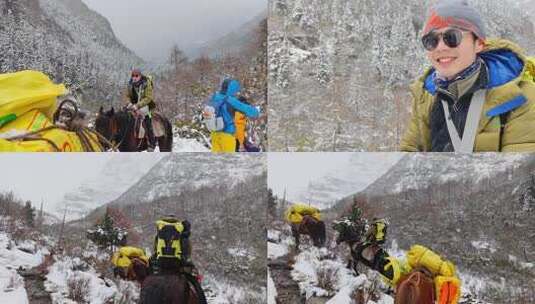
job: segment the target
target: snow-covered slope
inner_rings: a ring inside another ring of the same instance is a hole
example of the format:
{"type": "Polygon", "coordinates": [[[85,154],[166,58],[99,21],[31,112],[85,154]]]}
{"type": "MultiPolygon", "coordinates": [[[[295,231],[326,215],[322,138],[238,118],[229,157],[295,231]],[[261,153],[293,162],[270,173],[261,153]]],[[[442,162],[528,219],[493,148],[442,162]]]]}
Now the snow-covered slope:
{"type": "Polygon", "coordinates": [[[297,197],[298,200],[308,202],[321,209],[328,208],[340,199],[353,193],[358,192],[364,189],[391,168],[404,155],[401,153],[354,153],[345,166],[334,169],[326,175],[311,181],[305,189],[301,189],[297,197]]]}
{"type": "Polygon", "coordinates": [[[154,166],[165,155],[161,154],[149,154],[143,153],[138,155],[122,154],[111,154],[103,170],[94,178],[88,179],[76,188],[64,195],[63,199],[55,207],[54,214],[60,218],[62,218],[66,208],[66,219],[73,220],[83,217],[94,209],[103,205],[117,198],[132,186],[154,166]]]}
{"type": "Polygon", "coordinates": [[[252,153],[252,154],[240,153],[242,154],[220,154],[216,155],[209,153],[173,153],[168,155],[155,165],[154,167],[126,192],[116,199],[113,203],[117,205],[151,201],[161,197],[169,197],[178,196],[182,191],[194,189],[207,185],[220,186],[224,185],[231,187],[243,181],[249,177],[260,175],[265,173],[265,155],[252,153]],[[232,166],[228,164],[237,164],[232,166]]]}
{"type": "Polygon", "coordinates": [[[382,178],[373,183],[365,189],[365,193],[397,193],[409,190],[423,189],[438,184],[445,184],[449,182],[459,182],[466,181],[475,184],[483,180],[497,176],[503,176],[511,178],[513,173],[524,165],[532,156],[528,154],[501,154],[495,153],[473,154],[433,153],[418,153],[416,154],[405,154],[404,158],[386,172],[382,178]]]}
{"type": "Polygon", "coordinates": [[[5,233],[0,231],[0,302],[5,303],[11,303],[24,304],[28,303],[26,290],[24,284],[24,279],[17,273],[17,269],[22,268],[30,268],[35,267],[42,263],[44,256],[49,253],[47,249],[37,247],[35,243],[31,241],[21,242],[17,244],[5,233]]]}

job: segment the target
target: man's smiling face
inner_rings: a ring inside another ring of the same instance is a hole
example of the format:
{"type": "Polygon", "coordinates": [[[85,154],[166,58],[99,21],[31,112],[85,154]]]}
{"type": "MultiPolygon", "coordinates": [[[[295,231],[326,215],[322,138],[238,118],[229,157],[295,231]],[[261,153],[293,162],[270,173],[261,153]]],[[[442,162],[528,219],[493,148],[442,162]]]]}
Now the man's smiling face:
{"type": "Polygon", "coordinates": [[[444,28],[433,31],[439,35],[438,44],[435,49],[427,52],[427,56],[431,63],[438,73],[441,78],[451,79],[468,67],[476,60],[476,55],[483,50],[484,45],[482,41],[469,32],[464,31],[462,35],[462,39],[460,43],[457,47],[448,47],[444,42],[442,34],[451,28],[444,28]]]}

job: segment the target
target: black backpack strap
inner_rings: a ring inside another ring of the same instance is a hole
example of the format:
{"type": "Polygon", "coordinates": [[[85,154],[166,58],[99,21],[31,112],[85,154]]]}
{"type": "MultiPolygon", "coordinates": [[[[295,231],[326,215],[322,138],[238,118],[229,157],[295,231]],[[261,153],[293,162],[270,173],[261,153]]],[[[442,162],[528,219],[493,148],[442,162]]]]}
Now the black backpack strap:
{"type": "Polygon", "coordinates": [[[503,148],[503,137],[505,126],[506,125],[509,113],[510,112],[507,112],[499,114],[500,123],[499,140],[499,150],[497,151],[501,152],[503,148]]]}

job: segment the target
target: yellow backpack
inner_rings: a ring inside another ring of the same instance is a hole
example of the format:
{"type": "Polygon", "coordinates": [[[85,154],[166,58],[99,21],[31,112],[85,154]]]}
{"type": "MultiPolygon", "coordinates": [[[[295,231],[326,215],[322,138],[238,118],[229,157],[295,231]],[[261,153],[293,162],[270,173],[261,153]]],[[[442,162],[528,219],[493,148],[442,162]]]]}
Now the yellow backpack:
{"type": "Polygon", "coordinates": [[[165,260],[180,263],[182,256],[181,240],[184,229],[182,222],[176,219],[172,218],[164,218],[156,222],[157,232],[155,240],[155,255],[158,260],[165,260]]]}

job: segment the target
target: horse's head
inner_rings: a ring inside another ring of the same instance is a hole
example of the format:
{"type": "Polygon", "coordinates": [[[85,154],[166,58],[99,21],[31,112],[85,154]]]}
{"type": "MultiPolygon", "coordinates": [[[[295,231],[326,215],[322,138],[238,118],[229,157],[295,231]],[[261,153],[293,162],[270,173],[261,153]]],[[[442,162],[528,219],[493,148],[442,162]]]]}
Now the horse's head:
{"type": "MultiPolygon", "coordinates": [[[[113,107],[108,111],[104,111],[102,106],[101,106],[97,115],[95,122],[95,130],[106,139],[111,142],[112,141],[112,137],[117,131],[116,125],[114,121],[115,111],[113,107]]],[[[100,143],[107,149],[111,148],[105,141],[100,143]]]]}
{"type": "MultiPolygon", "coordinates": [[[[95,122],[95,129],[110,142],[116,144],[122,144],[127,138],[129,131],[133,130],[135,119],[132,114],[125,110],[121,110],[117,111],[112,107],[109,111],[104,111],[101,106],[95,122]]],[[[106,143],[102,143],[106,149],[110,148],[106,143]]]]}

